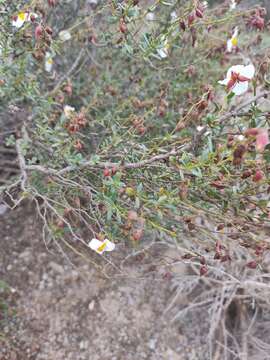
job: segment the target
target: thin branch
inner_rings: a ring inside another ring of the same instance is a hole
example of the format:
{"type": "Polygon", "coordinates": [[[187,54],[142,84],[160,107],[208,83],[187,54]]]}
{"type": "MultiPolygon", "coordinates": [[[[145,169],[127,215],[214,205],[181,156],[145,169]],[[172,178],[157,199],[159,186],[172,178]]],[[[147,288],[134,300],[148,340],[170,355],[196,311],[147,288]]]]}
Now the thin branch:
{"type": "Polygon", "coordinates": [[[80,169],[87,168],[111,168],[115,167],[123,170],[132,169],[136,169],[141,168],[156,162],[162,161],[167,159],[171,156],[175,156],[181,153],[184,149],[188,149],[185,145],[177,149],[173,149],[163,154],[156,155],[148,159],[133,163],[122,163],[124,164],[113,162],[100,162],[94,165],[92,161],[86,161],[85,163],[78,165],[71,165],[59,170],[48,168],[38,165],[27,165],[24,169],[31,171],[38,171],[50,175],[62,175],[69,172],[80,169]]]}

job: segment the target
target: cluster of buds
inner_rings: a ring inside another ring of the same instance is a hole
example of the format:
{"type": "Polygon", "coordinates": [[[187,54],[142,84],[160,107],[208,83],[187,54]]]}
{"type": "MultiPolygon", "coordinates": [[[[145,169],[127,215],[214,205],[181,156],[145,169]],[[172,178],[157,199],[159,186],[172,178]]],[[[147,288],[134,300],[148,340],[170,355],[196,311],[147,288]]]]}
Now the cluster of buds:
{"type": "Polygon", "coordinates": [[[133,105],[135,109],[142,109],[147,108],[153,105],[153,101],[151,100],[141,100],[137,98],[134,98],[132,101],[132,105],[133,105]]]}
{"type": "Polygon", "coordinates": [[[132,124],[133,126],[140,135],[144,135],[146,131],[146,127],[144,125],[144,121],[143,117],[135,117],[132,122],[132,124]]]}
{"type": "MultiPolygon", "coordinates": [[[[231,261],[231,258],[225,246],[220,243],[220,241],[217,241],[215,245],[215,253],[214,260],[220,260],[220,262],[224,262],[231,261]]],[[[224,224],[220,224],[217,228],[217,231],[219,231],[223,230],[225,225],[224,224]]]]}
{"type": "Polygon", "coordinates": [[[114,166],[110,168],[106,167],[103,171],[103,176],[106,177],[110,177],[115,175],[117,171],[117,168],[114,166]]]}
{"type": "Polygon", "coordinates": [[[48,26],[43,26],[42,24],[38,24],[35,29],[35,38],[36,42],[35,49],[33,56],[36,60],[40,61],[44,59],[49,48],[50,48],[52,37],[53,32],[51,28],[48,26]]]}
{"type": "Polygon", "coordinates": [[[203,4],[199,1],[198,1],[195,7],[189,14],[187,20],[187,24],[186,26],[186,22],[182,19],[180,19],[179,24],[180,29],[184,31],[185,31],[188,25],[190,28],[196,19],[197,18],[203,18],[204,13],[206,6],[207,5],[203,4]]]}
{"type": "Polygon", "coordinates": [[[196,18],[203,18],[203,14],[204,14],[205,7],[202,3],[198,2],[197,3],[195,8],[188,16],[188,26],[190,27],[192,25],[196,18]]]}
{"type": "Polygon", "coordinates": [[[241,144],[239,144],[236,148],[233,153],[233,165],[237,166],[241,164],[242,164],[243,160],[244,160],[244,156],[247,150],[245,145],[241,144]]]}
{"type": "Polygon", "coordinates": [[[69,96],[70,97],[71,97],[73,90],[72,84],[69,80],[67,83],[68,84],[65,84],[63,88],[63,92],[69,96]]]}
{"type": "Polygon", "coordinates": [[[57,4],[57,0],[46,0],[48,1],[48,5],[51,7],[55,7],[57,4]]]}
{"type": "Polygon", "coordinates": [[[74,144],[74,148],[79,151],[81,151],[82,150],[84,146],[82,142],[78,139],[77,139],[74,144]]]}
{"type": "Polygon", "coordinates": [[[250,128],[245,131],[245,135],[248,139],[249,143],[253,144],[251,143],[255,142],[256,144],[256,148],[258,152],[263,152],[266,146],[269,144],[269,140],[268,129],[262,128],[250,128]]]}
{"type": "Polygon", "coordinates": [[[87,121],[86,116],[84,112],[80,112],[79,114],[74,113],[72,117],[71,117],[69,121],[66,125],[66,127],[69,132],[69,133],[73,134],[79,131],[87,125],[87,121]]]}
{"type": "Polygon", "coordinates": [[[127,217],[127,221],[124,228],[130,235],[132,240],[137,241],[141,240],[142,237],[144,233],[145,221],[141,216],[139,216],[137,212],[133,210],[130,210],[128,213],[127,217]]]}
{"type": "Polygon", "coordinates": [[[261,31],[263,30],[265,26],[265,22],[264,18],[266,14],[266,9],[264,8],[259,8],[255,10],[255,11],[248,20],[247,23],[248,26],[252,27],[261,31]]]}
{"type": "Polygon", "coordinates": [[[40,24],[38,24],[35,29],[35,37],[36,41],[47,40],[48,45],[50,45],[51,37],[52,33],[53,33],[52,29],[48,26],[44,27],[40,24]],[[48,37],[49,34],[49,39],[48,37]]]}

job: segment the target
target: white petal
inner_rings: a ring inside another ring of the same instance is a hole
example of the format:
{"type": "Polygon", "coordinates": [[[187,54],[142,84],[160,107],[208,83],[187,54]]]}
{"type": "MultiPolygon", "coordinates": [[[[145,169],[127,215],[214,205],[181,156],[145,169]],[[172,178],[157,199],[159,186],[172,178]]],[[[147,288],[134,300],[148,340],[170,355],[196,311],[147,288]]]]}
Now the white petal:
{"type": "Polygon", "coordinates": [[[157,50],[158,54],[160,57],[161,58],[163,59],[167,57],[168,55],[167,49],[165,48],[161,49],[159,49],[157,50]]]}
{"type": "Polygon", "coordinates": [[[238,28],[236,25],[232,38],[236,38],[238,35],[238,28]]]}
{"type": "Polygon", "coordinates": [[[88,245],[91,249],[101,254],[105,251],[105,247],[103,250],[99,251],[98,250],[103,244],[103,242],[99,240],[94,238],[94,239],[91,240],[88,245]]]}
{"type": "Polygon", "coordinates": [[[31,21],[32,18],[37,19],[38,17],[38,15],[34,13],[28,13],[27,15],[27,19],[25,20],[30,21],[31,21]]]}
{"type": "Polygon", "coordinates": [[[19,19],[19,18],[16,20],[12,21],[12,26],[13,26],[19,29],[20,28],[22,27],[25,21],[26,20],[19,19]]]}
{"type": "Polygon", "coordinates": [[[67,118],[73,117],[72,116],[75,111],[75,108],[71,106],[67,105],[65,105],[64,108],[64,113],[66,117],[67,118]]]}
{"type": "Polygon", "coordinates": [[[101,254],[106,251],[113,251],[115,248],[115,244],[110,241],[107,239],[103,240],[105,241],[101,241],[95,238],[91,240],[88,245],[89,245],[90,248],[95,251],[99,254],[101,254]]]}
{"type": "Polygon", "coordinates": [[[115,248],[115,244],[110,241],[107,239],[104,240],[104,241],[106,244],[105,251],[113,251],[115,248]]]}
{"type": "Polygon", "coordinates": [[[231,73],[233,72],[237,73],[241,73],[241,72],[244,68],[246,66],[242,65],[235,65],[231,67],[230,67],[227,72],[227,75],[226,75],[229,80],[231,77],[231,73]]]}
{"type": "Polygon", "coordinates": [[[227,85],[229,81],[229,79],[227,78],[223,80],[219,80],[218,83],[222,85],[227,85]]]}
{"type": "Polygon", "coordinates": [[[60,32],[59,35],[60,40],[64,42],[65,41],[67,41],[71,39],[71,35],[69,31],[65,30],[64,30],[60,32]]]}
{"type": "Polygon", "coordinates": [[[178,17],[176,12],[174,11],[172,12],[171,12],[170,16],[172,21],[176,20],[177,18],[178,17]]]}
{"type": "Polygon", "coordinates": [[[255,72],[255,68],[253,64],[248,64],[250,65],[244,66],[244,68],[240,71],[240,75],[247,77],[248,79],[252,79],[254,76],[255,72]]]}
{"type": "Polygon", "coordinates": [[[51,72],[52,70],[53,64],[50,60],[46,60],[45,65],[45,71],[47,72],[51,72]]]}
{"type": "Polygon", "coordinates": [[[230,9],[231,11],[235,9],[236,8],[236,4],[237,5],[235,0],[231,0],[230,9]]]}
{"type": "Polygon", "coordinates": [[[150,21],[154,21],[155,19],[155,13],[151,12],[148,12],[145,17],[146,19],[146,20],[150,21]]]}
{"type": "Polygon", "coordinates": [[[228,52],[232,52],[232,48],[233,46],[232,41],[230,38],[227,42],[227,50],[228,52]]]}
{"type": "Polygon", "coordinates": [[[244,81],[246,82],[237,82],[235,86],[232,88],[232,92],[236,95],[240,95],[244,93],[248,90],[248,81],[244,81]]]}

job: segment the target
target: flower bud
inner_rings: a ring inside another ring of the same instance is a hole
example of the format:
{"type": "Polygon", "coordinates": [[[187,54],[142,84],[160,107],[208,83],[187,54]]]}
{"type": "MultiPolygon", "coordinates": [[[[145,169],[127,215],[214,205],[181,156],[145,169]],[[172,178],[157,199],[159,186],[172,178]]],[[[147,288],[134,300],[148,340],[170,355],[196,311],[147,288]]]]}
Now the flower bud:
{"type": "Polygon", "coordinates": [[[264,173],[260,170],[256,170],[256,171],[253,177],[253,181],[256,182],[260,182],[264,177],[264,173]]]}
{"type": "Polygon", "coordinates": [[[200,268],[200,276],[204,276],[208,271],[208,269],[206,265],[202,265],[200,268]]]}
{"type": "Polygon", "coordinates": [[[50,35],[54,34],[53,33],[52,29],[48,26],[46,26],[45,31],[50,35]]]}
{"type": "Polygon", "coordinates": [[[57,2],[57,0],[48,0],[48,4],[51,8],[52,7],[56,6],[57,2]]]}
{"type": "Polygon", "coordinates": [[[188,19],[188,26],[191,26],[195,19],[195,15],[193,11],[192,13],[189,14],[188,19]]]}
{"type": "Polygon", "coordinates": [[[35,39],[38,40],[40,39],[43,33],[43,29],[41,25],[38,25],[35,30],[35,39]]]}
{"type": "Polygon", "coordinates": [[[105,168],[103,172],[104,177],[109,177],[111,174],[109,169],[107,168],[105,168]]]}
{"type": "Polygon", "coordinates": [[[195,11],[196,16],[200,18],[203,18],[203,11],[201,9],[197,8],[195,11]]]}
{"type": "Polygon", "coordinates": [[[256,269],[257,265],[257,262],[254,260],[249,262],[245,265],[249,268],[252,269],[256,269]]]}
{"type": "Polygon", "coordinates": [[[184,21],[180,21],[179,23],[180,29],[182,29],[184,32],[186,29],[186,25],[184,21]]]}

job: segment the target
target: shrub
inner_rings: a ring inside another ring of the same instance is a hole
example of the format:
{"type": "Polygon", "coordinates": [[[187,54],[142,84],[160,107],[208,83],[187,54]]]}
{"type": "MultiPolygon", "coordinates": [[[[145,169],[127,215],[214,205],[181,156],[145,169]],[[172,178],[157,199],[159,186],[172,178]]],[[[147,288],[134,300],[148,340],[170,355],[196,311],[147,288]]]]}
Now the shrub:
{"type": "Polygon", "coordinates": [[[179,252],[185,261],[191,261],[202,277],[227,265],[240,260],[250,269],[264,269],[264,255],[269,246],[265,236],[269,222],[269,160],[268,131],[269,113],[265,104],[269,91],[269,58],[265,49],[269,46],[268,26],[265,20],[265,10],[259,6],[245,9],[236,2],[224,2],[216,7],[207,7],[207,2],[193,1],[157,1],[150,5],[145,1],[65,1],[49,0],[45,2],[1,1],[1,55],[0,70],[1,118],[4,123],[7,114],[18,120],[20,128],[13,137],[6,139],[9,145],[15,142],[20,168],[20,176],[1,187],[4,200],[16,204],[26,197],[34,200],[44,224],[44,234],[63,241],[76,249],[81,243],[85,250],[89,239],[96,238],[101,241],[106,238],[115,243],[125,242],[130,249],[158,241],[163,244],[177,244],[179,252]],[[244,94],[235,90],[238,85],[246,87],[244,94]],[[229,68],[228,78],[223,85],[217,81],[225,79],[229,68]]]}

